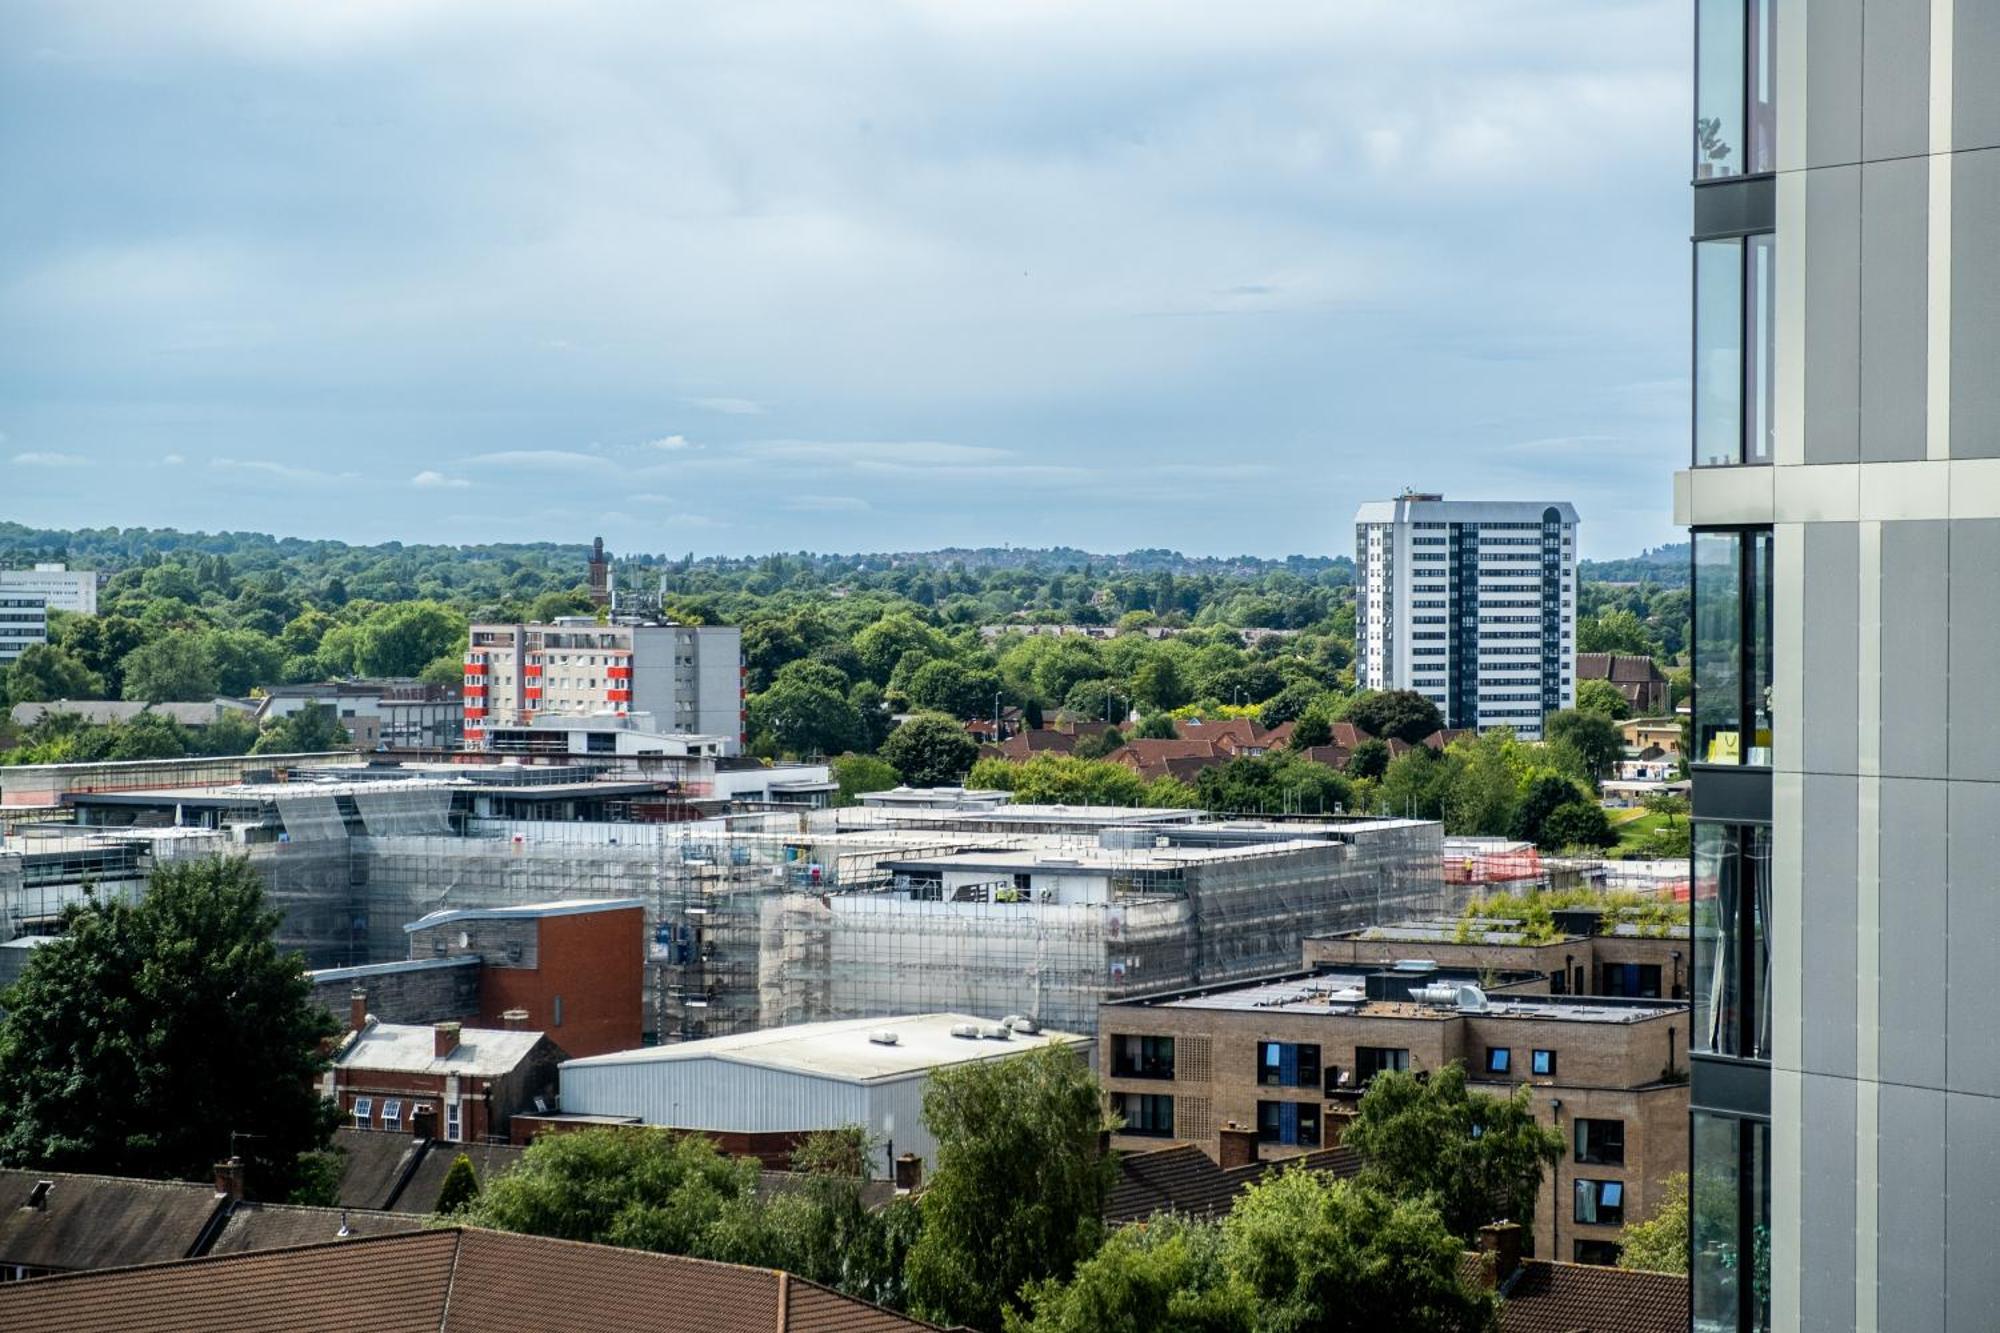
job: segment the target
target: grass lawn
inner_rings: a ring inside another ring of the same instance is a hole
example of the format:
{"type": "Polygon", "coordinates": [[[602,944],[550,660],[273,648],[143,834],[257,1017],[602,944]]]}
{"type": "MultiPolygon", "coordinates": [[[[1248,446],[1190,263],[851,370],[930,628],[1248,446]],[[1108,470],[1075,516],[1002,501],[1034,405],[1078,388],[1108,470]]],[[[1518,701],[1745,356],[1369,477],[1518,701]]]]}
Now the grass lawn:
{"type": "Polygon", "coordinates": [[[1676,816],[1670,825],[1666,816],[1650,812],[1641,807],[1607,811],[1613,830],[1620,835],[1620,841],[1613,853],[1636,850],[1648,841],[1654,832],[1671,827],[1685,836],[1687,825],[1686,816],[1676,816]]]}

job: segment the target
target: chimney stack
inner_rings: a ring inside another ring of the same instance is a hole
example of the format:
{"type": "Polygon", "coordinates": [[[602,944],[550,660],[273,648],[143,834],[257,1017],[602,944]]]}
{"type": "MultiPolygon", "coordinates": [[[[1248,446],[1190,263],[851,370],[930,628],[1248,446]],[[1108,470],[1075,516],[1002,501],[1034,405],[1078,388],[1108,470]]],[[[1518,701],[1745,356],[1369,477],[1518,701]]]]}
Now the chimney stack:
{"type": "Polygon", "coordinates": [[[365,1028],[367,1016],[367,992],[359,987],[350,991],[350,1031],[359,1032],[365,1028]]]}
{"type": "Polygon", "coordinates": [[[217,1197],[226,1197],[233,1202],[243,1199],[244,1165],[240,1157],[234,1156],[214,1165],[215,1190],[217,1197]]]}
{"type": "Polygon", "coordinates": [[[440,1059],[448,1058],[460,1045],[461,1024],[457,1022],[441,1022],[434,1025],[434,1057],[440,1059]]]}
{"type": "Polygon", "coordinates": [[[896,1158],[894,1166],[896,1188],[901,1191],[914,1193],[921,1186],[922,1172],[922,1159],[914,1154],[905,1152],[896,1158]]]}
{"type": "Polygon", "coordinates": [[[529,1015],[527,1009],[515,1008],[503,1012],[500,1017],[503,1030],[519,1032],[528,1030],[529,1015]]]}
{"type": "Polygon", "coordinates": [[[1504,1288],[1521,1264],[1523,1241],[1521,1225],[1510,1221],[1500,1221],[1480,1228],[1478,1235],[1478,1247],[1482,1254],[1490,1256],[1495,1283],[1504,1288]]]}
{"type": "Polygon", "coordinates": [[[1225,1169],[1251,1165],[1259,1160],[1258,1135],[1256,1130],[1239,1128],[1232,1122],[1219,1129],[1218,1165],[1225,1169]]]}

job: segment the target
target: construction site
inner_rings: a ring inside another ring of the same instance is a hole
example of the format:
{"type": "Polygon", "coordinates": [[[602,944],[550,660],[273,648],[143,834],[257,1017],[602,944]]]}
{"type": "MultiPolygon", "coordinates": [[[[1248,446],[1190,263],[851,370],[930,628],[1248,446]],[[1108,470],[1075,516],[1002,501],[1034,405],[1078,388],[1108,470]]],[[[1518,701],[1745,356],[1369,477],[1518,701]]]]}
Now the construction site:
{"type": "Polygon", "coordinates": [[[780,1024],[914,1012],[1026,1013],[1057,1028],[1088,1033],[1105,998],[1234,980],[1296,966],[1299,940],[1308,935],[1454,910],[1442,879],[1440,826],[1426,821],[1352,818],[1265,822],[1214,820],[1197,811],[1003,805],[970,810],[910,803],[894,809],[773,810],[674,823],[515,820],[483,816],[473,794],[491,787],[487,777],[413,767],[401,778],[361,767],[301,769],[286,780],[65,791],[63,823],[19,823],[0,854],[0,933],[10,938],[54,930],[62,907],[88,891],[135,892],[152,866],[175,856],[245,854],[283,917],[280,940],[317,968],[390,961],[406,957],[405,924],[440,908],[499,907],[566,899],[637,897],[649,906],[648,1030],[665,1042],[780,1024]]]}

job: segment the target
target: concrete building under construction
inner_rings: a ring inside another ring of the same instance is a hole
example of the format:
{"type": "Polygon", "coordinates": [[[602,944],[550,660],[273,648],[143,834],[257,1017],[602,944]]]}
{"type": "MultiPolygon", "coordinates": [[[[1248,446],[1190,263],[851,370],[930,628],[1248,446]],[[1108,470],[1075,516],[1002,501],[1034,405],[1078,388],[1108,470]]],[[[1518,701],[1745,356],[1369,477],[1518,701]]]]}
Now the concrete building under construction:
{"type": "MultiPolygon", "coordinates": [[[[159,857],[228,851],[249,856],[283,915],[282,942],[319,967],[349,967],[404,958],[406,924],[440,909],[501,908],[572,899],[637,898],[647,906],[647,1026],[661,1041],[720,1035],[779,1024],[915,1012],[1022,1013],[1062,1030],[1093,1032],[1100,1002],[1168,988],[1218,984],[1295,965],[1302,937],[1446,911],[1438,824],[1410,820],[1214,821],[1196,811],[1022,806],[824,810],[766,801],[762,813],[647,823],[617,773],[576,775],[565,768],[411,766],[398,770],[360,766],[300,770],[293,780],[65,793],[62,836],[120,858],[122,881],[136,886],[159,857]]],[[[88,872],[43,871],[35,888],[0,869],[0,938],[46,932],[88,872]]]]}

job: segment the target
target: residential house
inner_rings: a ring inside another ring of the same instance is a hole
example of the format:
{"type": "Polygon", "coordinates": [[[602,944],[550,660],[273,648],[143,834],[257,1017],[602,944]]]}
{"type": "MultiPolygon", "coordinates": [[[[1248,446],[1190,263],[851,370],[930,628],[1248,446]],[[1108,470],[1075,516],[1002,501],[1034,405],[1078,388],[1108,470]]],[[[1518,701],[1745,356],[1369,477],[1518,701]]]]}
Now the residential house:
{"type": "Polygon", "coordinates": [[[1641,716],[1655,716],[1669,711],[1671,706],[1670,682],[1654,660],[1648,656],[1606,653],[1578,653],[1576,675],[1579,686],[1588,680],[1607,680],[1619,689],[1633,712],[1641,716]]]}
{"type": "Polygon", "coordinates": [[[351,1018],[352,1027],[335,1052],[323,1086],[327,1097],[337,1103],[345,1120],[356,1130],[402,1134],[417,1133],[454,1142],[506,1141],[513,1115],[553,1105],[557,1067],[565,1054],[544,1032],[525,1029],[525,1016],[509,1016],[519,1027],[508,1029],[467,1028],[454,1021],[425,1026],[383,1023],[361,1011],[366,1001],[357,994],[351,1018]]]}

